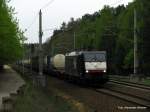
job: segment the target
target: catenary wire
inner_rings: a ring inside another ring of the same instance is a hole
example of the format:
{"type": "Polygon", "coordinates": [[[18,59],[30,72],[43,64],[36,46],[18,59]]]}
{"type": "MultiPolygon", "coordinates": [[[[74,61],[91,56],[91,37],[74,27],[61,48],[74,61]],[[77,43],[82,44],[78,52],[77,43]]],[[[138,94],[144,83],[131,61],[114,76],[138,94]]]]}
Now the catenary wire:
{"type": "Polygon", "coordinates": [[[41,10],[45,9],[46,8],[56,0],[52,0],[50,1],[41,8],[41,10]]]}

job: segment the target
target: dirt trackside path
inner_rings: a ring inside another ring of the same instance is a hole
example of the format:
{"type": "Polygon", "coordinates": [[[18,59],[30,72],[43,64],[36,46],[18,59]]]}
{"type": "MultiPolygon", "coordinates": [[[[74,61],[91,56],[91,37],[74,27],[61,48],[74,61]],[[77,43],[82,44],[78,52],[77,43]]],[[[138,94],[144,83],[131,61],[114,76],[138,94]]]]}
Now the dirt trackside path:
{"type": "Polygon", "coordinates": [[[4,66],[4,71],[2,72],[0,72],[0,108],[1,110],[2,102],[2,98],[8,96],[9,96],[10,93],[16,93],[16,92],[20,86],[23,86],[21,85],[25,84],[24,80],[13,70],[7,65],[4,66]]]}

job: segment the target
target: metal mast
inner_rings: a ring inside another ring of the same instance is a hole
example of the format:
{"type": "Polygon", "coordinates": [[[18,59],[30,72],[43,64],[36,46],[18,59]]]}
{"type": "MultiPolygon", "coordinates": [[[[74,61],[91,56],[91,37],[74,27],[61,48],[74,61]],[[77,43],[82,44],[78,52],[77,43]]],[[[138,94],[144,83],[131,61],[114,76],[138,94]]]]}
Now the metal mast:
{"type": "Polygon", "coordinates": [[[74,37],[73,35],[74,39],[74,50],[76,50],[76,35],[74,31],[74,37]]]}
{"type": "Polygon", "coordinates": [[[43,54],[42,50],[43,52],[42,47],[42,34],[43,36],[42,27],[42,13],[40,9],[39,16],[39,70],[38,83],[40,84],[37,84],[43,86],[41,87],[46,87],[46,77],[47,76],[43,75],[43,54]]]}
{"type": "Polygon", "coordinates": [[[137,38],[137,21],[136,14],[137,16],[136,11],[136,9],[134,9],[134,75],[137,75],[138,71],[138,51],[137,38]]]}
{"type": "Polygon", "coordinates": [[[43,69],[42,56],[42,13],[40,9],[39,16],[39,75],[43,75],[43,69]]]}

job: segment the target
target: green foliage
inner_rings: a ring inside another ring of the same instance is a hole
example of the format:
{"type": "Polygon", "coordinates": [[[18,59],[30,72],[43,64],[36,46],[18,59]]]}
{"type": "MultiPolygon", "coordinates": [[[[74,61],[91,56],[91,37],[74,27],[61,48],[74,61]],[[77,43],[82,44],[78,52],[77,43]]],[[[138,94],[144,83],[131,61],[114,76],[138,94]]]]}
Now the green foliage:
{"type": "Polygon", "coordinates": [[[14,8],[10,7],[8,7],[6,1],[4,0],[0,0],[0,64],[8,63],[14,61],[20,57],[22,56],[22,48],[20,44],[21,39],[20,36],[20,31],[19,31],[17,19],[13,18],[14,10],[14,8]]]}
{"type": "Polygon", "coordinates": [[[132,50],[134,45],[133,44],[134,35],[133,33],[134,29],[133,28],[134,18],[134,14],[133,12],[134,8],[134,4],[129,4],[126,9],[127,10],[122,11],[118,16],[117,25],[117,27],[119,31],[118,30],[118,35],[116,36],[118,36],[117,40],[116,44],[117,43],[115,51],[115,55],[118,59],[117,58],[116,64],[117,68],[122,69],[125,67],[126,68],[130,68],[132,66],[133,68],[133,61],[134,60],[130,60],[132,56],[132,59],[133,59],[133,53],[130,52],[134,50],[132,50]]]}
{"type": "Polygon", "coordinates": [[[141,40],[139,44],[139,50],[140,48],[139,52],[141,53],[140,55],[140,59],[142,59],[142,62],[141,60],[140,64],[142,67],[143,71],[146,71],[144,72],[149,73],[150,71],[150,51],[149,53],[150,45],[150,32],[149,34],[150,30],[150,12],[149,14],[150,8],[150,4],[149,0],[145,0],[141,1],[142,0],[137,0],[137,2],[136,6],[139,12],[138,18],[139,22],[138,27],[139,25],[138,30],[138,32],[140,40],[141,40]]]}
{"type": "Polygon", "coordinates": [[[134,53],[132,48],[126,55],[124,61],[124,67],[127,68],[133,68],[133,65],[134,61],[133,63],[134,57],[133,58],[134,53]]]}

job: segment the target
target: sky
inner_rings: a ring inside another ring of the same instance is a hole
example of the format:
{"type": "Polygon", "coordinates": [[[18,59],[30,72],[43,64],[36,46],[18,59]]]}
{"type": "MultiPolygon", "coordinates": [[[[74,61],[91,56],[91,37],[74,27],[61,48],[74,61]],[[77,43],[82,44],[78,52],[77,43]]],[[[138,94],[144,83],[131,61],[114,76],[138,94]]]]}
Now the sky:
{"type": "Polygon", "coordinates": [[[42,23],[43,35],[42,39],[44,43],[53,33],[53,30],[56,29],[60,28],[60,27],[63,21],[67,23],[70,19],[72,17],[75,19],[80,18],[85,14],[92,14],[97,11],[101,10],[104,6],[105,5],[109,5],[115,7],[119,5],[119,4],[123,4],[127,5],[128,3],[134,1],[132,0],[11,0],[11,3],[10,1],[9,6],[11,6],[15,8],[15,12],[18,14],[13,15],[18,18],[19,22],[19,26],[23,32],[24,30],[25,32],[24,34],[27,39],[26,43],[36,43],[39,41],[38,34],[38,27],[39,29],[38,22],[38,15],[40,8],[42,11],[42,19],[43,17],[42,23]]]}

